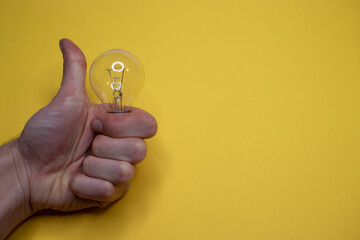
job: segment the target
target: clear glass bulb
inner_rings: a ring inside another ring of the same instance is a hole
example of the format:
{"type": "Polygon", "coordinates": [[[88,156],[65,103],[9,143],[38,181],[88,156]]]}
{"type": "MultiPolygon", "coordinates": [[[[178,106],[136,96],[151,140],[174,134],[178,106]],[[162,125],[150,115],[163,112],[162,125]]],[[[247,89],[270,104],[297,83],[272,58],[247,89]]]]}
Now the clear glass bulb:
{"type": "Polygon", "coordinates": [[[95,93],[105,107],[108,112],[117,113],[122,113],[129,112],[133,101],[142,88],[144,83],[144,70],[140,61],[133,55],[125,50],[113,49],[102,54],[96,58],[91,67],[89,77],[91,85],[95,93]]]}

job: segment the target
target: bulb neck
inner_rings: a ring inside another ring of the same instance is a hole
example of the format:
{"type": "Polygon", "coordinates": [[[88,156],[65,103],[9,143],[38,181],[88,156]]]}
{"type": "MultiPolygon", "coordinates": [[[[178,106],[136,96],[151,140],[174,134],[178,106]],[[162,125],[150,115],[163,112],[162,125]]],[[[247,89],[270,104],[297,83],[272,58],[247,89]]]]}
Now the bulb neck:
{"type": "Polygon", "coordinates": [[[129,110],[121,110],[117,111],[110,111],[109,113],[117,114],[118,115],[122,115],[126,113],[129,113],[131,111],[129,110]]]}

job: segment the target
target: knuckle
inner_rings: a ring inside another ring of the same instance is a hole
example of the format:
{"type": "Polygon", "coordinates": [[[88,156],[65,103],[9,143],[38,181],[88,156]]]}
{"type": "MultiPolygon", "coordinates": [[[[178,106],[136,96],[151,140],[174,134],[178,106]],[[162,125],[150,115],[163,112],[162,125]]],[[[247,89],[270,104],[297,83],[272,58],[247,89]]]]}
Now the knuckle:
{"type": "Polygon", "coordinates": [[[118,165],[118,167],[116,173],[116,182],[117,184],[129,181],[132,179],[135,173],[135,169],[134,166],[128,163],[124,162],[124,163],[118,165]]]}
{"type": "Polygon", "coordinates": [[[152,137],[152,136],[156,135],[158,129],[158,125],[156,119],[152,116],[151,115],[146,118],[146,132],[148,137],[152,137]]]}
{"type": "Polygon", "coordinates": [[[146,144],[144,140],[138,138],[134,138],[131,143],[130,150],[130,158],[136,163],[142,161],[145,157],[147,152],[147,148],[146,144]]]}
{"type": "Polygon", "coordinates": [[[105,182],[102,187],[101,190],[99,198],[103,200],[110,200],[112,197],[114,193],[114,186],[109,182],[105,182]]]}

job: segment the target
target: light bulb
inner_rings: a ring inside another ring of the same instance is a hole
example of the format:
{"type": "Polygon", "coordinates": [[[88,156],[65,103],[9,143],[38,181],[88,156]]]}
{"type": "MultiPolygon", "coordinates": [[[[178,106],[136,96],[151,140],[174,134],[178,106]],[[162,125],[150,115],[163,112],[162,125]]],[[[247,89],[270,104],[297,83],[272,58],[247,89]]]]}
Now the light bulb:
{"type": "Polygon", "coordinates": [[[91,67],[89,77],[91,85],[95,93],[105,107],[108,112],[115,113],[124,113],[129,112],[133,101],[138,93],[140,92],[144,83],[144,70],[140,61],[133,55],[125,50],[113,49],[102,54],[96,58],[91,67]]]}

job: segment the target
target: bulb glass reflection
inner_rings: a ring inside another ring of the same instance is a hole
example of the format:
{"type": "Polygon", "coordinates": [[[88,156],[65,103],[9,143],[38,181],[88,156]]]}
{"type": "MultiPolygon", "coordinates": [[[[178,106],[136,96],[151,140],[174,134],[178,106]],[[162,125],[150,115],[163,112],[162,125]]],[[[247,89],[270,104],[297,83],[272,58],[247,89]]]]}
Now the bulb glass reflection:
{"type": "Polygon", "coordinates": [[[144,83],[144,70],[140,61],[133,55],[125,50],[113,49],[102,54],[96,58],[91,67],[89,76],[91,85],[95,93],[105,107],[108,112],[117,113],[122,113],[129,112],[133,102],[137,95],[141,90],[144,83]]]}

